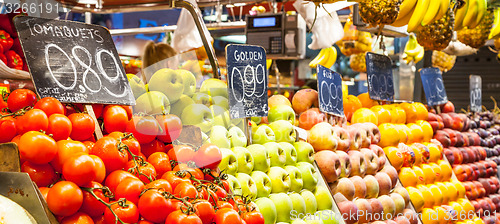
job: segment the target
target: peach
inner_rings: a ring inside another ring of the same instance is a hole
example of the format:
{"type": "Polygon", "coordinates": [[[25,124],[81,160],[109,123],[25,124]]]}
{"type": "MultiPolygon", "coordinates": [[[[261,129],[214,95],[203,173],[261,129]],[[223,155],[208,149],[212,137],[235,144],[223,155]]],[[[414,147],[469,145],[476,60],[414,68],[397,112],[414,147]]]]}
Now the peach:
{"type": "Polygon", "coordinates": [[[390,177],[391,181],[391,188],[394,188],[397,183],[398,177],[398,173],[396,169],[392,166],[386,166],[380,171],[385,173],[390,177]]]}
{"type": "Polygon", "coordinates": [[[361,223],[365,223],[369,222],[372,217],[373,214],[372,213],[373,211],[371,206],[367,199],[361,198],[359,198],[354,201],[354,202],[358,209],[358,222],[361,223]]]}
{"type": "Polygon", "coordinates": [[[358,198],[365,198],[367,191],[367,187],[365,182],[363,178],[359,176],[354,176],[349,178],[353,184],[355,189],[355,197],[358,198]]]}
{"type": "Polygon", "coordinates": [[[375,175],[375,179],[376,178],[379,185],[379,195],[385,195],[389,193],[391,191],[392,187],[392,183],[391,179],[388,174],[387,174],[383,172],[380,172],[375,175]]]}

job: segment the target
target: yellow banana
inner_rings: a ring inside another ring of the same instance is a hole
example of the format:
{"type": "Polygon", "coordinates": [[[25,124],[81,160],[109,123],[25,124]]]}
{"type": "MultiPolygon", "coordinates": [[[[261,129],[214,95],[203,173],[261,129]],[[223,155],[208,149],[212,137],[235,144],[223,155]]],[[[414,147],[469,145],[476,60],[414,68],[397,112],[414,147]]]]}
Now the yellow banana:
{"type": "Polygon", "coordinates": [[[328,52],[329,56],[327,61],[324,64],[320,64],[327,68],[331,68],[335,63],[337,58],[337,52],[336,48],[332,46],[333,47],[330,47],[328,52]]]}
{"type": "Polygon", "coordinates": [[[470,29],[474,28],[476,26],[472,27],[474,25],[476,17],[477,17],[478,13],[478,0],[469,0],[468,9],[463,21],[462,25],[469,28],[470,29]]]}
{"type": "Polygon", "coordinates": [[[409,39],[405,47],[404,52],[405,53],[409,56],[412,57],[414,57],[418,55],[420,50],[424,50],[422,46],[418,44],[417,40],[414,34],[409,35],[409,39]]]}
{"type": "Polygon", "coordinates": [[[495,8],[494,11],[494,20],[493,27],[490,32],[488,39],[498,39],[496,38],[500,37],[500,8],[495,8]]]}
{"type": "Polygon", "coordinates": [[[310,67],[312,68],[316,68],[317,65],[319,61],[323,59],[325,56],[326,51],[325,49],[321,49],[317,56],[312,60],[311,61],[309,64],[310,67]]]}
{"type": "Polygon", "coordinates": [[[441,19],[447,12],[450,6],[450,0],[441,0],[441,3],[438,14],[436,16],[434,19],[434,21],[441,19]]]}
{"type": "Polygon", "coordinates": [[[423,59],[425,52],[425,51],[423,47],[419,45],[420,47],[420,49],[418,55],[414,57],[414,62],[417,63],[423,59]]]}
{"type": "Polygon", "coordinates": [[[413,14],[414,10],[413,9],[403,17],[401,18],[399,17],[401,14],[399,15],[395,22],[391,24],[391,26],[400,27],[401,27],[408,24],[413,14]]]}
{"type": "Polygon", "coordinates": [[[417,3],[417,0],[405,0],[401,3],[397,21],[398,19],[406,17],[407,15],[412,13],[417,3]]]}
{"type": "Polygon", "coordinates": [[[323,59],[319,61],[318,64],[326,67],[326,63],[330,60],[331,55],[332,57],[331,50],[332,52],[331,47],[328,48],[326,48],[325,51],[325,57],[321,58],[323,59]]]}
{"type": "Polygon", "coordinates": [[[430,0],[430,3],[428,8],[427,11],[426,11],[421,23],[422,26],[425,26],[431,23],[437,15],[440,9],[441,1],[439,0],[430,0]]]}
{"type": "Polygon", "coordinates": [[[475,20],[473,26],[474,24],[474,28],[475,27],[481,22],[484,17],[486,13],[487,7],[487,0],[478,0],[478,13],[475,20]]]}
{"type": "Polygon", "coordinates": [[[408,24],[408,26],[407,31],[410,32],[416,31],[420,26],[424,16],[425,16],[425,12],[426,12],[429,6],[430,0],[418,0],[417,3],[416,7],[408,24]]]}
{"type": "Polygon", "coordinates": [[[466,16],[468,10],[469,0],[465,0],[465,4],[461,7],[463,8],[458,9],[455,15],[455,22],[454,29],[457,31],[462,29],[464,25],[463,21],[465,16],[466,16]]]}

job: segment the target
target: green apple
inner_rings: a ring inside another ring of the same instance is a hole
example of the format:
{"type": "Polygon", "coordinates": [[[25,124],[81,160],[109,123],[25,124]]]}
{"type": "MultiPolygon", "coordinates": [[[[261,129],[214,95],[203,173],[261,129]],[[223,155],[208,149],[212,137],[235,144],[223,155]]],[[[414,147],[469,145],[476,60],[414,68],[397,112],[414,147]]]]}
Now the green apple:
{"type": "Polygon", "coordinates": [[[196,78],[193,73],[187,70],[183,69],[179,69],[175,70],[182,78],[184,86],[184,89],[183,94],[190,96],[191,96],[195,93],[196,89],[196,78]]]}
{"type": "Polygon", "coordinates": [[[144,82],[137,76],[133,74],[127,74],[128,81],[132,91],[135,99],[136,99],[143,94],[147,92],[146,89],[144,82]]]}
{"type": "Polygon", "coordinates": [[[222,155],[222,159],[220,163],[219,164],[218,168],[222,171],[228,174],[235,175],[237,172],[238,168],[238,164],[237,159],[235,154],[232,150],[225,148],[220,148],[221,153],[222,155]]]}
{"type": "Polygon", "coordinates": [[[330,209],[326,209],[328,210],[322,210],[318,212],[321,214],[323,223],[326,224],[339,224],[338,217],[341,217],[340,214],[336,214],[335,212],[330,209]]]}
{"type": "Polygon", "coordinates": [[[297,161],[297,152],[294,146],[291,144],[287,142],[281,142],[279,143],[285,151],[286,159],[285,165],[295,165],[297,161]]]}
{"type": "Polygon", "coordinates": [[[296,219],[294,220],[289,224],[307,224],[304,220],[298,219],[296,219]]]}
{"type": "Polygon", "coordinates": [[[212,113],[214,119],[213,122],[214,125],[219,125],[229,128],[231,124],[231,120],[230,118],[229,111],[219,106],[215,105],[212,105],[209,107],[212,113]]]}
{"type": "Polygon", "coordinates": [[[286,162],[286,156],[285,152],[283,148],[279,143],[273,142],[268,142],[263,145],[266,149],[268,153],[270,158],[271,166],[275,166],[284,167],[284,166],[286,162]]]}
{"type": "Polygon", "coordinates": [[[303,186],[302,174],[298,168],[294,166],[285,166],[285,168],[284,168],[288,173],[290,176],[290,182],[291,180],[290,189],[288,190],[295,192],[299,192],[302,190],[303,186]]]}
{"type": "Polygon", "coordinates": [[[170,113],[179,116],[177,117],[181,117],[183,111],[185,107],[189,106],[187,105],[195,104],[195,103],[189,96],[185,95],[181,95],[181,96],[178,101],[171,105],[170,113]]]}
{"type": "Polygon", "coordinates": [[[231,190],[234,193],[232,194],[240,195],[242,194],[242,190],[241,185],[236,177],[232,175],[228,174],[227,176],[227,180],[231,190]]]}
{"type": "Polygon", "coordinates": [[[202,132],[206,132],[210,131],[212,125],[213,119],[212,113],[208,107],[202,104],[191,104],[184,108],[184,109],[181,116],[181,120],[183,125],[193,125],[197,126],[201,128],[202,132]]]}
{"type": "Polygon", "coordinates": [[[165,94],[168,98],[171,103],[175,103],[180,97],[184,91],[184,86],[182,76],[173,70],[168,68],[160,69],[154,73],[148,83],[148,87],[150,91],[159,91],[165,94]]]}
{"type": "Polygon", "coordinates": [[[257,187],[257,196],[258,198],[263,197],[268,197],[270,194],[272,190],[272,183],[270,179],[267,175],[267,174],[261,171],[253,171],[251,174],[252,179],[254,180],[257,187]]]}
{"type": "Polygon", "coordinates": [[[297,162],[306,162],[313,163],[314,161],[314,149],[311,144],[310,144],[306,142],[294,142],[293,145],[295,148],[297,152],[297,162]]]}
{"type": "Polygon", "coordinates": [[[266,149],[263,145],[257,144],[253,144],[249,146],[247,146],[247,149],[251,154],[254,160],[254,170],[265,172],[267,172],[271,166],[270,157],[267,150],[266,149]]]}
{"type": "Polygon", "coordinates": [[[245,130],[245,123],[242,121],[245,119],[239,118],[237,119],[231,119],[231,123],[233,126],[237,126],[238,127],[242,130],[245,130]]]}
{"type": "Polygon", "coordinates": [[[211,79],[204,80],[201,85],[200,90],[200,92],[206,93],[213,97],[216,96],[222,96],[228,98],[227,86],[225,82],[221,80],[214,78],[209,78],[211,79]]]}
{"type": "Polygon", "coordinates": [[[251,121],[253,121],[257,124],[260,124],[262,120],[262,117],[251,117],[251,121]]]}
{"type": "Polygon", "coordinates": [[[306,205],[304,200],[302,196],[298,193],[294,192],[295,193],[289,193],[288,195],[292,201],[293,206],[293,210],[296,212],[297,216],[301,217],[306,215],[306,205]]]}
{"type": "Polygon", "coordinates": [[[322,186],[318,186],[314,192],[315,198],[316,196],[317,205],[317,209],[319,210],[332,209],[334,202],[330,192],[326,187],[322,186]]]}
{"type": "Polygon", "coordinates": [[[255,182],[251,177],[251,176],[245,173],[238,173],[237,172],[236,177],[240,184],[241,185],[242,195],[247,197],[251,199],[251,200],[255,200],[257,196],[257,187],[255,182]]]}
{"type": "Polygon", "coordinates": [[[295,124],[295,113],[292,107],[287,105],[279,105],[272,107],[268,112],[268,120],[270,123],[279,120],[283,120],[288,121],[292,124],[295,124]]]}
{"type": "Polygon", "coordinates": [[[229,134],[226,128],[222,126],[216,125],[212,127],[210,133],[210,137],[209,135],[212,144],[214,144],[220,148],[231,148],[231,142],[229,138],[229,134]]]}
{"type": "Polygon", "coordinates": [[[242,147],[236,147],[232,148],[232,150],[235,154],[237,159],[238,165],[238,172],[250,174],[253,170],[254,166],[254,160],[251,154],[246,148],[242,147]]]}
{"type": "Polygon", "coordinates": [[[266,197],[261,197],[263,198],[258,198],[255,202],[255,203],[259,209],[259,210],[263,216],[265,221],[265,224],[274,224],[276,223],[277,215],[277,209],[272,200],[266,197]]]}
{"type": "Polygon", "coordinates": [[[206,105],[208,108],[212,103],[212,98],[208,94],[199,92],[197,92],[191,97],[195,103],[200,104],[206,105]]]}
{"type": "Polygon", "coordinates": [[[259,126],[254,121],[250,121],[250,124],[252,133],[256,132],[256,131],[259,126]]]}
{"type": "Polygon", "coordinates": [[[212,98],[212,105],[217,105],[227,110],[229,110],[229,103],[228,99],[222,96],[215,96],[213,97],[212,98]]]}
{"type": "Polygon", "coordinates": [[[304,200],[306,205],[306,213],[312,214],[316,212],[317,210],[317,203],[315,195],[310,191],[308,190],[302,190],[300,193],[304,200]]]}
{"type": "Polygon", "coordinates": [[[275,135],[273,131],[270,127],[265,124],[262,124],[258,126],[255,131],[252,131],[252,143],[255,144],[263,144],[269,142],[275,142],[276,140],[275,135]]]}
{"type": "Polygon", "coordinates": [[[269,124],[269,127],[273,130],[277,142],[287,142],[292,143],[296,141],[296,132],[294,127],[290,122],[283,120],[278,120],[269,124]]]}
{"type": "Polygon", "coordinates": [[[291,183],[290,176],[286,170],[281,167],[276,166],[272,167],[271,167],[267,173],[267,174],[271,180],[272,186],[272,193],[287,192],[289,191],[291,183]]]}
{"type": "Polygon", "coordinates": [[[244,132],[238,127],[236,126],[232,126],[228,131],[231,147],[238,147],[236,146],[242,147],[246,147],[247,145],[247,139],[244,132]]]}
{"type": "Polygon", "coordinates": [[[310,216],[310,219],[306,217],[304,220],[306,224],[324,224],[320,217],[316,216],[312,215],[314,216],[310,216]]]}
{"type": "Polygon", "coordinates": [[[170,102],[167,96],[161,92],[157,91],[151,91],[145,93],[138,97],[136,101],[136,105],[134,107],[134,113],[140,113],[140,112],[148,114],[159,114],[163,113],[168,114],[170,111],[170,102]]]}
{"type": "Polygon", "coordinates": [[[289,196],[285,193],[278,193],[274,194],[271,194],[269,197],[273,202],[276,208],[277,212],[277,222],[290,222],[291,220],[291,215],[290,215],[293,209],[293,205],[292,201],[289,196]]]}
{"type": "Polygon", "coordinates": [[[316,170],[312,164],[310,163],[304,162],[300,162],[295,166],[301,171],[303,183],[303,188],[309,190],[314,191],[317,185],[318,181],[318,174],[316,170]]]}

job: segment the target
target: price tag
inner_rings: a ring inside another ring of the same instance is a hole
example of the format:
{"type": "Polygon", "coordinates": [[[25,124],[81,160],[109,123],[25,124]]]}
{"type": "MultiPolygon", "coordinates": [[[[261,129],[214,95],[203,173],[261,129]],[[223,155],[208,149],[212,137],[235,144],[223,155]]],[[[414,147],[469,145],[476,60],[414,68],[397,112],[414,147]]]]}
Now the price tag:
{"type": "Polygon", "coordinates": [[[440,105],[445,104],[448,100],[447,96],[442,77],[441,71],[438,68],[432,67],[430,68],[425,68],[421,69],[420,74],[424,91],[426,96],[427,104],[430,106],[440,105]]]}
{"type": "Polygon", "coordinates": [[[344,116],[343,106],[342,83],[342,79],[339,73],[332,71],[324,66],[318,65],[317,68],[318,87],[319,107],[320,111],[334,115],[342,117],[344,116]]]}
{"type": "Polygon", "coordinates": [[[64,103],[91,103],[114,104],[134,105],[135,101],[123,67],[110,34],[108,30],[102,26],[62,20],[54,20],[22,16],[17,16],[14,21],[24,53],[36,90],[40,97],[53,97],[64,103]]]}
{"type": "Polygon", "coordinates": [[[392,69],[392,63],[391,59],[387,56],[368,52],[366,55],[366,62],[367,74],[368,90],[370,98],[374,100],[390,101],[394,101],[394,87],[392,69]]]}
{"type": "Polygon", "coordinates": [[[266,54],[265,49],[259,46],[231,44],[226,47],[226,59],[228,75],[228,92],[230,108],[230,115],[232,119],[251,117],[263,117],[267,116],[268,110],[268,99],[267,95],[268,87],[268,75],[266,67],[266,54]]]}
{"type": "Polygon", "coordinates": [[[471,111],[476,112],[481,112],[482,110],[482,80],[481,76],[475,75],[471,75],[469,76],[470,84],[470,107],[471,111]]]}

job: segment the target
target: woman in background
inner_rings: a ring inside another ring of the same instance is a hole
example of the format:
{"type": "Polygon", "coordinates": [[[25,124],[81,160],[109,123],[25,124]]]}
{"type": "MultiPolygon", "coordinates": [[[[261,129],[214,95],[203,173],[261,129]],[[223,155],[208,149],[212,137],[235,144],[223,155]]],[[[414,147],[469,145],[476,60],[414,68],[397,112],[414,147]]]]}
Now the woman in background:
{"type": "Polygon", "coordinates": [[[178,54],[177,51],[168,44],[164,43],[156,43],[152,41],[148,41],[144,48],[142,59],[142,77],[146,83],[156,71],[163,68],[169,68],[174,69],[178,68],[179,64],[176,56],[178,54]]]}

